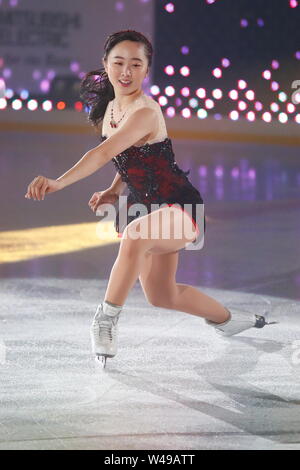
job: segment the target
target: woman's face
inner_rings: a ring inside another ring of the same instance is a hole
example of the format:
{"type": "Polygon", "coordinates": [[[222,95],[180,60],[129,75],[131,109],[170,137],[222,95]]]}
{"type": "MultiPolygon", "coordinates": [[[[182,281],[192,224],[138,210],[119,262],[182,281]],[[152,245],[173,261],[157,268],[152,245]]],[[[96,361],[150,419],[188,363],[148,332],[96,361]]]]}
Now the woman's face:
{"type": "Polygon", "coordinates": [[[142,84],[145,77],[148,72],[148,62],[144,50],[144,44],[135,42],[128,40],[124,40],[116,45],[109,53],[106,61],[103,60],[103,64],[108,75],[109,80],[114,88],[115,94],[129,95],[142,88],[142,84]],[[130,82],[125,86],[119,82],[130,82]]]}

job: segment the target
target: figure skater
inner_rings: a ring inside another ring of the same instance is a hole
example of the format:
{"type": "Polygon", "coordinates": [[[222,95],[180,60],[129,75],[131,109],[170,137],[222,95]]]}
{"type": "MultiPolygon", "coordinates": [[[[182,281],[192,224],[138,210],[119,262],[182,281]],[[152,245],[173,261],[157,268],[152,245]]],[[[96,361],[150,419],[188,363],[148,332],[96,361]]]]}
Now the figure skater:
{"type": "MultiPolygon", "coordinates": [[[[43,201],[46,194],[60,190],[94,173],[112,160],[117,170],[116,176],[108,189],[93,194],[88,204],[93,213],[104,203],[115,204],[127,184],[129,191],[127,209],[135,203],[143,204],[149,212],[144,215],[128,215],[127,222],[119,227],[119,212],[116,217],[115,226],[121,238],[118,255],[111,271],[104,299],[98,306],[90,330],[93,353],[105,364],[107,357],[114,357],[117,352],[117,323],[128,294],[138,279],[148,302],[153,306],[181,311],[201,317],[220,334],[230,336],[252,327],[262,328],[266,323],[265,317],[233,308],[230,310],[192,286],[176,283],[176,276],[179,251],[197,240],[200,225],[196,222],[196,206],[203,203],[200,193],[189,181],[186,173],[181,170],[175,161],[171,143],[160,106],[155,100],[143,93],[142,84],[151,67],[153,50],[150,42],[144,35],[133,30],[115,32],[106,39],[102,61],[104,67],[87,73],[81,83],[81,97],[89,108],[88,120],[96,127],[102,121],[102,142],[87,152],[72,168],[55,180],[39,175],[29,184],[25,197],[43,201]],[[146,227],[151,235],[146,237],[133,236],[146,227]],[[183,225],[186,229],[179,239],[175,229],[183,225]],[[156,210],[150,210],[153,203],[164,204],[156,210]],[[191,214],[183,207],[188,203],[192,206],[191,214]],[[163,236],[166,223],[170,236],[163,236]]],[[[203,227],[205,232],[205,215],[203,227]]]]}

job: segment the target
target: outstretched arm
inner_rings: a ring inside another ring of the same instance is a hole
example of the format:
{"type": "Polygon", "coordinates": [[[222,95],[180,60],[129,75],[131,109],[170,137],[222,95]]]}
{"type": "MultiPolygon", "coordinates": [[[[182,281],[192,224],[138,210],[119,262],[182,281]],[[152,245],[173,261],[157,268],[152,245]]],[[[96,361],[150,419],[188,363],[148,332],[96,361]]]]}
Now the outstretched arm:
{"type": "Polygon", "coordinates": [[[45,194],[51,192],[56,191],[74,183],[92,174],[101,168],[107,163],[122,152],[156,130],[157,125],[156,112],[150,108],[141,108],[133,113],[119,130],[113,135],[96,147],[88,151],[72,168],[55,180],[50,180],[42,176],[37,177],[29,186],[25,197],[37,199],[43,199],[45,194]]]}
{"type": "Polygon", "coordinates": [[[74,183],[94,173],[115,157],[153,131],[156,126],[156,114],[151,108],[141,108],[131,115],[125,123],[116,133],[94,148],[90,150],[69,170],[57,179],[57,181],[61,181],[64,187],[74,183]]]}

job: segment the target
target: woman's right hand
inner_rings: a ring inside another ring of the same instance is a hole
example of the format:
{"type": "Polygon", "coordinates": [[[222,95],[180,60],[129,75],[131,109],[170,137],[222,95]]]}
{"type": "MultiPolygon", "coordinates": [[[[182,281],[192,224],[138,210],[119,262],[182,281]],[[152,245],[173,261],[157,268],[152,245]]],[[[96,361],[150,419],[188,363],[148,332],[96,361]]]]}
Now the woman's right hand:
{"type": "Polygon", "coordinates": [[[113,190],[109,189],[103,191],[95,192],[91,198],[88,204],[92,211],[96,212],[97,208],[103,204],[115,204],[119,197],[119,194],[115,193],[113,190]]]}
{"type": "Polygon", "coordinates": [[[63,188],[63,184],[59,181],[55,180],[42,176],[37,176],[29,185],[25,194],[25,198],[37,200],[44,200],[45,195],[59,190],[63,188]]]}

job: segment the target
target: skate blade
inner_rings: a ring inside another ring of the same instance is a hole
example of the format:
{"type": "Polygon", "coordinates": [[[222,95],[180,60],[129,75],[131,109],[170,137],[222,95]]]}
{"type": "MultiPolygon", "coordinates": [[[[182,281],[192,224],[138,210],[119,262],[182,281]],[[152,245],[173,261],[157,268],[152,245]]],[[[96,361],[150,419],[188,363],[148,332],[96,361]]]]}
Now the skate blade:
{"type": "Polygon", "coordinates": [[[96,362],[97,363],[102,365],[103,369],[107,366],[106,365],[107,358],[113,358],[114,356],[112,355],[96,354],[95,360],[96,362]]]}
{"type": "Polygon", "coordinates": [[[270,312],[268,311],[263,311],[265,312],[261,315],[258,315],[259,318],[260,316],[264,317],[265,325],[277,324],[280,322],[276,321],[269,321],[270,317],[270,312]]]}
{"type": "Polygon", "coordinates": [[[276,324],[280,323],[277,321],[269,321],[270,314],[268,313],[270,312],[264,312],[264,314],[262,315],[258,315],[258,317],[263,317],[264,319],[264,326],[267,325],[276,324]]]}

